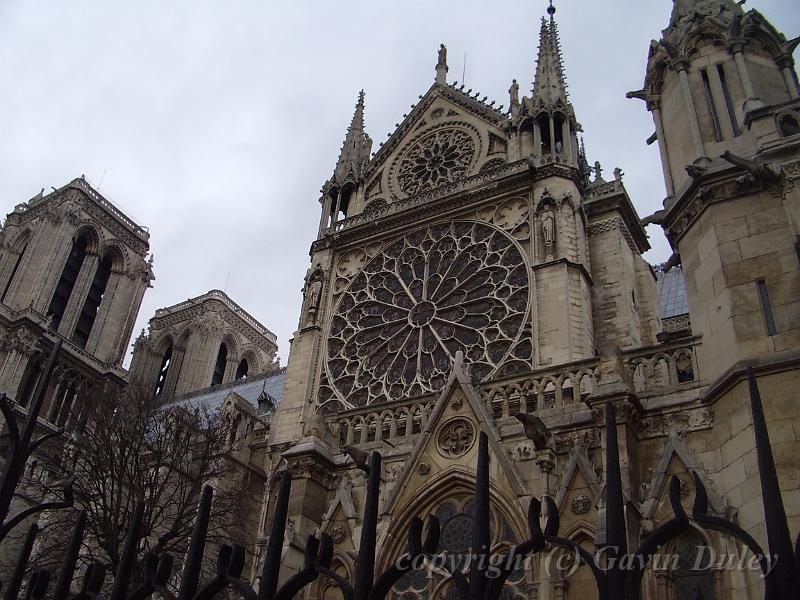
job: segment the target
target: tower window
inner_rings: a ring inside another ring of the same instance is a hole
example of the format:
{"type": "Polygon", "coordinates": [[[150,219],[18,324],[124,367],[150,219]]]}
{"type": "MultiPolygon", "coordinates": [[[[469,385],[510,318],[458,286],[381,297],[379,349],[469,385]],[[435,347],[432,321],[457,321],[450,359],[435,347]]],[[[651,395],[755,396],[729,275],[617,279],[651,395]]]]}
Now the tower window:
{"type": "Polygon", "coordinates": [[[756,281],[757,288],[765,320],[767,335],[772,336],[776,335],[777,333],[776,325],[770,301],[766,283],[764,279],[761,279],[756,281]]]}
{"type": "Polygon", "coordinates": [[[164,391],[167,376],[172,359],[173,346],[169,345],[165,352],[159,369],[155,392],[155,397],[161,396],[164,391]]]}
{"type": "Polygon", "coordinates": [[[87,252],[88,240],[82,236],[75,240],[72,247],[53,295],[48,310],[48,314],[52,319],[53,328],[58,329],[65,311],[87,252]]]}
{"type": "Polygon", "coordinates": [[[737,137],[742,133],[738,125],[733,105],[732,99],[727,82],[724,68],[722,64],[718,64],[717,69],[722,89],[726,107],[730,120],[734,136],[737,137]]]}
{"type": "Polygon", "coordinates": [[[542,114],[537,119],[537,126],[540,132],[541,148],[541,154],[545,155],[552,153],[552,146],[550,132],[550,120],[549,115],[542,114]]]}
{"type": "Polygon", "coordinates": [[[719,117],[715,105],[707,71],[701,68],[700,72],[708,108],[710,114],[713,122],[714,132],[716,141],[719,142],[723,140],[719,117]]]}
{"type": "Polygon", "coordinates": [[[225,371],[227,359],[227,347],[224,342],[220,345],[212,377],[211,384],[213,386],[218,385],[222,383],[225,371]]]}
{"type": "Polygon", "coordinates": [[[8,293],[13,282],[25,252],[27,248],[27,243],[25,243],[19,251],[18,255],[15,261],[14,266],[4,289],[0,301],[5,302],[8,293]]]}
{"type": "Polygon", "coordinates": [[[248,363],[246,359],[242,359],[239,364],[235,376],[236,380],[242,379],[247,377],[249,367],[248,363]]]}
{"type": "Polygon", "coordinates": [[[100,305],[104,296],[111,272],[112,264],[112,259],[107,255],[101,259],[98,265],[89,291],[80,314],[75,331],[72,337],[72,342],[81,348],[85,348],[95,320],[100,305]]]}
{"type": "Polygon", "coordinates": [[[562,115],[557,113],[553,116],[554,126],[554,131],[555,141],[554,148],[556,153],[560,154],[564,151],[563,128],[564,119],[562,115]]]}

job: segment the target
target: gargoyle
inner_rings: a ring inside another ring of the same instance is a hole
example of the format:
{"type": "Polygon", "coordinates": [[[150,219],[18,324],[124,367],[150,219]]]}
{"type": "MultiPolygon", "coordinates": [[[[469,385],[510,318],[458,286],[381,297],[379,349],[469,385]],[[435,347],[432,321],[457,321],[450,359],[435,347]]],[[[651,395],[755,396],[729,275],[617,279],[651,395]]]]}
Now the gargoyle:
{"type": "Polygon", "coordinates": [[[667,210],[665,209],[661,209],[648,216],[640,219],[641,226],[645,227],[650,224],[663,225],[667,210]]]}
{"type": "Polygon", "coordinates": [[[681,265],[681,259],[679,254],[675,251],[663,265],[663,269],[664,273],[668,272],[670,270],[674,267],[681,265]]]}
{"type": "Polygon", "coordinates": [[[726,150],[720,157],[732,164],[743,168],[755,178],[770,181],[775,181],[781,178],[783,173],[780,166],[758,159],[753,160],[736,155],[726,150]]]}

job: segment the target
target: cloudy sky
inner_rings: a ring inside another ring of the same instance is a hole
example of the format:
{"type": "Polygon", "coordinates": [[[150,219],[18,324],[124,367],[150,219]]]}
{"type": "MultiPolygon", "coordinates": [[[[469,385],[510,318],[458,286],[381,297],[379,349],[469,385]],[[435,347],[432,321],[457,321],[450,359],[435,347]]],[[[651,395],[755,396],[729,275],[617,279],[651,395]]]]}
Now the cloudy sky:
{"type": "MultiPolygon", "coordinates": [[[[267,2],[255,0],[138,0],[134,2],[1,0],[0,17],[0,178],[4,182],[0,208],[6,214],[18,203],[84,174],[90,183],[139,224],[149,227],[157,281],[145,297],[134,337],[157,309],[216,288],[225,289],[235,300],[278,335],[282,365],[287,360],[290,338],[298,322],[302,283],[319,220],[318,190],[332,172],[360,88],[366,90],[366,126],[377,146],[433,81],[438,44],[448,45],[451,81],[458,80],[505,106],[512,77],[527,94],[534,71],[540,19],[548,3],[542,0],[432,2],[428,0],[405,1],[267,2]]],[[[660,208],[664,193],[656,147],[643,144],[655,127],[642,102],[625,99],[625,91],[641,88],[648,43],[668,23],[670,0],[556,0],[568,82],[591,162],[600,160],[609,176],[616,165],[623,169],[627,188],[641,216],[660,208]]],[[[746,7],[756,7],[789,36],[800,34],[800,15],[795,0],[750,0],[746,7]]],[[[661,262],[670,254],[659,229],[651,226],[651,262],[661,262]]]]}

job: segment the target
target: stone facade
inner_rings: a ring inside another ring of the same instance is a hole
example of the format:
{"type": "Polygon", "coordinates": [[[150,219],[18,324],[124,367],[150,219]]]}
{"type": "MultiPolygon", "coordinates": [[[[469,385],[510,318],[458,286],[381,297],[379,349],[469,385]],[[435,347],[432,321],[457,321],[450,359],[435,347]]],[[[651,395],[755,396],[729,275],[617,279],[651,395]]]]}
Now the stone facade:
{"type": "Polygon", "coordinates": [[[2,252],[0,256],[0,336],[3,340],[0,358],[0,388],[23,406],[32,392],[45,357],[57,339],[63,340],[63,348],[51,388],[48,392],[44,416],[59,425],[64,425],[73,402],[87,386],[110,381],[123,385],[127,376],[122,364],[144,293],[153,280],[152,257],[148,259],[149,235],[145,229],[135,224],[80,177],[46,196],[44,191],[28,202],[18,205],[5,221],[2,232],[2,252]]]}
{"type": "MultiPolygon", "coordinates": [[[[292,495],[283,557],[284,577],[300,567],[307,535],[325,531],[335,542],[334,572],[353,578],[366,476],[356,463],[364,451],[379,450],[384,458],[377,568],[383,570],[402,554],[411,518],[436,513],[442,522],[441,550],[456,554],[468,551],[478,432],[489,436],[493,548],[505,549],[526,538],[525,509],[531,497],[552,496],[561,511],[561,534],[592,551],[605,542],[603,402],[615,402],[630,546],[671,516],[666,483],[676,474],[687,511],[694,500],[693,474],[705,482],[712,514],[735,520],[763,545],[766,537],[744,369],[756,369],[791,530],[800,528],[796,391],[800,385],[800,95],[791,55],[798,40],[788,41],[762,15],[729,0],[675,1],[668,26],[650,48],[644,87],[627,95],[644,101],[652,112],[668,195],[661,211],[640,220],[618,170],[605,178],[600,163],[590,164],[577,135],[582,130],[568,97],[553,6],[543,20],[532,96],[521,98],[516,80],[510,85],[508,111],[447,82],[447,49],[439,47],[434,83],[375,154],[364,124],[365,96],[361,91],[336,167],[320,192],[321,215],[287,368],[276,370],[276,337],[219,290],[158,311],[136,343],[130,376],[174,403],[198,401],[220,407],[241,424],[246,436],[229,454],[247,472],[262,510],[251,516],[258,559],[270,527],[277,475],[292,473],[292,495]],[[681,264],[689,313],[660,311],[657,284],[676,264],[681,264]],[[657,272],[641,258],[649,247],[644,225],[661,224],[675,253],[657,272]],[[517,414],[536,414],[549,432],[545,447],[526,436],[517,414]]],[[[120,365],[143,292],[152,280],[146,234],[80,179],[14,209],[3,230],[0,276],[1,387],[23,398],[42,352],[59,337],[65,340],[65,362],[87,381],[127,378],[120,365]],[[92,319],[86,303],[99,284],[106,285],[92,319]]],[[[642,583],[647,600],[759,598],[762,584],[756,572],[712,566],[699,570],[652,565],[642,583]]],[[[560,600],[596,597],[589,569],[557,553],[536,558],[509,579],[504,597],[560,600]]],[[[702,545],[732,563],[748,559],[730,538],[694,527],[665,552],[689,563],[702,545]]],[[[392,600],[454,600],[449,575],[411,573],[391,591],[392,600]]],[[[308,598],[338,599],[338,592],[323,577],[305,592],[308,598]]],[[[51,393],[58,399],[79,389],[59,382],[51,393]]],[[[62,402],[53,402],[48,418],[58,423],[62,402]]]]}
{"type": "Polygon", "coordinates": [[[149,323],[149,334],[143,331],[135,343],[130,376],[143,385],[151,386],[166,399],[206,388],[215,385],[226,384],[250,375],[273,369],[277,351],[277,337],[220,290],[212,290],[203,295],[169,307],[159,309],[149,323]]]}
{"type": "MultiPolygon", "coordinates": [[[[292,342],[284,398],[270,425],[272,476],[288,468],[293,474],[292,537],[286,541],[285,566],[300,565],[304,536],[321,530],[336,542],[335,572],[353,576],[366,478],[354,464],[355,450],[379,450],[384,457],[378,568],[385,568],[402,553],[411,517],[438,514],[442,522],[442,550],[459,553],[468,549],[477,431],[486,431],[490,441],[494,548],[511,546],[525,537],[524,509],[530,496],[552,495],[561,511],[561,533],[591,550],[604,541],[604,438],[600,404],[609,399],[618,403],[620,453],[631,544],[670,517],[666,488],[671,474],[682,479],[682,500],[689,510],[694,497],[693,473],[705,482],[714,514],[735,519],[763,544],[766,538],[743,368],[754,365],[762,392],[792,531],[799,529],[796,406],[791,400],[798,378],[798,210],[798,88],[791,58],[792,45],[754,10],[723,0],[675,3],[669,26],[651,48],[644,88],[628,95],[645,100],[654,117],[668,194],[663,211],[640,220],[617,171],[607,179],[598,163],[591,167],[576,135],[581,129],[567,95],[553,7],[543,21],[533,94],[520,98],[516,80],[510,87],[508,112],[446,82],[446,48],[440,48],[433,85],[370,159],[362,91],[334,173],[322,189],[319,237],[313,242],[299,325],[292,342]],[[682,262],[689,311],[661,320],[654,271],[641,257],[649,247],[643,224],[661,223],[676,253],[659,272],[682,262]],[[536,448],[514,415],[534,412],[550,431],[549,448],[536,448]]],[[[643,585],[648,599],[758,597],[759,575],[736,569],[669,570],[656,565],[647,570],[643,585]]],[[[557,570],[544,556],[508,581],[507,597],[559,599],[596,597],[588,566],[557,570]]],[[[690,562],[700,545],[739,560],[743,553],[729,538],[694,528],[665,552],[690,562]]],[[[451,598],[449,576],[420,573],[403,579],[390,596],[409,600],[451,598]]],[[[339,593],[323,580],[307,596],[333,598],[339,593]]],[[[266,487],[263,532],[267,531],[273,491],[266,487]]]]}

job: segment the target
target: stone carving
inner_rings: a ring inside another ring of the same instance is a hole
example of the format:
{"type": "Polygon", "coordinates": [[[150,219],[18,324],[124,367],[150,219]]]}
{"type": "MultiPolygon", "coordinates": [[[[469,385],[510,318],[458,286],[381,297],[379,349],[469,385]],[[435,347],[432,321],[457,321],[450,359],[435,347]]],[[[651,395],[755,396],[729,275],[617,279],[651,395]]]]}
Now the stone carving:
{"type": "Polygon", "coordinates": [[[524,316],[529,302],[528,275],[523,256],[512,239],[498,229],[480,223],[455,221],[430,226],[410,233],[388,246],[369,261],[344,292],[333,317],[329,331],[327,368],[331,382],[342,400],[356,406],[439,391],[446,381],[455,353],[460,349],[469,358],[473,374],[479,379],[485,378],[504,362],[507,357],[526,350],[513,345],[522,335],[524,316]]]}
{"type": "Polygon", "coordinates": [[[422,138],[407,151],[400,162],[397,175],[397,180],[400,190],[407,195],[413,195],[454,181],[466,175],[475,158],[476,146],[474,139],[467,131],[457,128],[445,128],[436,131],[422,138]]]}
{"type": "Polygon", "coordinates": [[[452,400],[450,405],[453,410],[460,410],[463,405],[463,401],[461,397],[457,397],[452,400]]]}
{"type": "Polygon", "coordinates": [[[438,51],[438,57],[437,66],[443,66],[447,64],[447,50],[445,44],[440,44],[440,47],[438,51]]]}
{"type": "Polygon", "coordinates": [[[510,98],[510,104],[512,111],[519,106],[519,86],[515,78],[514,80],[513,78],[511,86],[508,91],[510,98]]]}
{"type": "Polygon", "coordinates": [[[529,213],[529,209],[527,201],[523,199],[512,199],[499,207],[494,216],[494,222],[499,226],[509,231],[514,231],[520,225],[526,223],[529,213]]]}
{"type": "Polygon", "coordinates": [[[346,535],[343,528],[339,526],[332,528],[330,534],[331,538],[335,544],[338,544],[345,540],[346,535]]]}
{"type": "Polygon", "coordinates": [[[422,475],[426,475],[430,473],[431,469],[431,467],[428,463],[422,462],[420,462],[417,468],[418,472],[422,475]]]}
{"type": "Polygon", "coordinates": [[[545,254],[547,259],[553,259],[555,250],[555,219],[552,211],[546,210],[542,215],[541,220],[542,236],[544,244],[545,254]]]}
{"type": "Polygon", "coordinates": [[[469,420],[461,418],[456,418],[449,421],[444,425],[440,431],[437,442],[437,448],[442,455],[447,458],[456,458],[464,455],[473,445],[475,438],[475,429],[473,425],[469,420]]]}
{"type": "Polygon", "coordinates": [[[592,505],[592,501],[588,496],[584,495],[580,495],[573,498],[571,502],[571,509],[574,514],[579,515],[587,513],[590,509],[592,505]]]}
{"type": "Polygon", "coordinates": [[[338,275],[349,279],[351,277],[362,268],[366,260],[366,253],[361,249],[353,249],[342,255],[338,261],[337,270],[338,275]]]}
{"type": "Polygon", "coordinates": [[[306,325],[312,325],[316,323],[318,313],[321,302],[324,277],[321,267],[317,265],[314,271],[307,276],[305,292],[306,310],[306,325]]]}

